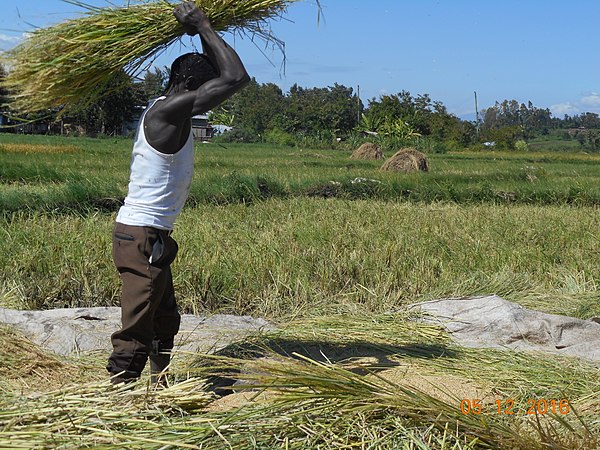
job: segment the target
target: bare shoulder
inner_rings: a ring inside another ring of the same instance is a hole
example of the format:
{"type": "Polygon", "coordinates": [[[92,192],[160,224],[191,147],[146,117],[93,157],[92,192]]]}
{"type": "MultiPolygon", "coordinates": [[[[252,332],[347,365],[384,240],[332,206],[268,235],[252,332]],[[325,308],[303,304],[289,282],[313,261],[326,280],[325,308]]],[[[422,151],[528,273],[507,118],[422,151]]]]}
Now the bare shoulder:
{"type": "Polygon", "coordinates": [[[195,95],[191,92],[183,92],[170,95],[156,102],[148,112],[146,116],[146,123],[151,124],[154,126],[162,123],[174,125],[180,124],[192,116],[192,110],[194,103],[195,95]]]}
{"type": "Polygon", "coordinates": [[[191,115],[185,114],[174,114],[172,108],[168,101],[170,97],[159,102],[151,108],[145,116],[143,124],[144,134],[149,144],[155,149],[162,153],[169,154],[174,154],[181,148],[187,139],[191,128],[191,115]]]}

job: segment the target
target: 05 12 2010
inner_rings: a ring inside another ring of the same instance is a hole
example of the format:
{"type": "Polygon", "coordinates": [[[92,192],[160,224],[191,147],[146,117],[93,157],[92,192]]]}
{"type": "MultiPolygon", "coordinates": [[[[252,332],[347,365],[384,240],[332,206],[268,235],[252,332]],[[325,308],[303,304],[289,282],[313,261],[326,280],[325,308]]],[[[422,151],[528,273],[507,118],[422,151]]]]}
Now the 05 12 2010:
{"type": "Polygon", "coordinates": [[[510,415],[516,414],[517,411],[524,410],[526,415],[544,415],[549,413],[567,415],[571,410],[570,404],[568,399],[557,399],[531,398],[527,399],[524,408],[520,408],[516,401],[510,397],[505,399],[496,399],[492,405],[485,405],[481,399],[462,399],[460,403],[460,409],[463,414],[474,414],[476,415],[488,412],[492,413],[510,415]]]}

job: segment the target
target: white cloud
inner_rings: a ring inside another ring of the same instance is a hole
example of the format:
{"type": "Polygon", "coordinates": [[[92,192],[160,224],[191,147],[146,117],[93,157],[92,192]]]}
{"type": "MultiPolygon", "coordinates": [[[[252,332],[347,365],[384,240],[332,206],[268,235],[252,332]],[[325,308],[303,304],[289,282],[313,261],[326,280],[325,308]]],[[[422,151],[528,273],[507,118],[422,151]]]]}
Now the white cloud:
{"type": "Polygon", "coordinates": [[[0,34],[0,42],[15,43],[21,40],[22,38],[22,36],[11,36],[1,33],[0,34]]]}
{"type": "Polygon", "coordinates": [[[12,47],[23,39],[23,35],[19,36],[11,36],[6,34],[0,33],[0,50],[6,50],[12,47]]]}
{"type": "Polygon", "coordinates": [[[554,117],[562,118],[566,114],[571,116],[583,113],[590,112],[600,114],[600,94],[595,92],[590,92],[588,93],[584,93],[578,100],[565,102],[553,105],[549,109],[554,117]]]}
{"type": "Polygon", "coordinates": [[[566,114],[571,116],[579,113],[580,109],[574,104],[570,102],[567,102],[559,104],[553,105],[549,108],[553,116],[558,118],[562,118],[566,114]]]}
{"type": "Polygon", "coordinates": [[[580,102],[583,106],[590,107],[595,109],[599,109],[600,107],[600,94],[593,92],[589,94],[588,94],[583,97],[582,98],[580,102]]]}

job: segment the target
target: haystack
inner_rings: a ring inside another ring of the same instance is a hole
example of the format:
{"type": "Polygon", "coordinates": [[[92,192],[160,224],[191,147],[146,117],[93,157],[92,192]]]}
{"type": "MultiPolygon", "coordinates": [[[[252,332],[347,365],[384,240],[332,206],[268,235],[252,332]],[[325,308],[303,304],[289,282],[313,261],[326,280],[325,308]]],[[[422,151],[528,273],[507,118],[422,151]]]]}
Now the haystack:
{"type": "Polygon", "coordinates": [[[426,156],[422,153],[413,148],[406,148],[399,151],[386,161],[381,168],[381,170],[390,171],[397,171],[407,173],[421,171],[427,172],[429,168],[426,156]]]}
{"type": "Polygon", "coordinates": [[[354,151],[350,157],[352,159],[356,159],[377,160],[384,159],[384,155],[382,150],[378,145],[373,143],[368,142],[362,144],[359,148],[354,151]]]}

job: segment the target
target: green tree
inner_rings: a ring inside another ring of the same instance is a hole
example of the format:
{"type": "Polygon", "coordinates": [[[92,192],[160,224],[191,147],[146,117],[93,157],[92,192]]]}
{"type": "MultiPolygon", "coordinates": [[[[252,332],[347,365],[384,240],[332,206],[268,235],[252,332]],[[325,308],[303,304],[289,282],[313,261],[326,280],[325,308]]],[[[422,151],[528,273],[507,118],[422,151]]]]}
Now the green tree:
{"type": "Polygon", "coordinates": [[[368,111],[368,113],[362,113],[360,121],[357,127],[358,131],[369,133],[377,133],[381,126],[383,125],[384,121],[382,117],[372,111],[368,111]]]}
{"type": "Polygon", "coordinates": [[[415,107],[413,99],[409,92],[403,91],[395,95],[384,95],[377,99],[374,98],[369,101],[368,110],[369,114],[377,116],[382,118],[382,120],[387,121],[399,119],[403,119],[407,122],[411,122],[415,115],[415,107]]]}
{"type": "Polygon", "coordinates": [[[222,105],[219,111],[226,111],[235,118],[234,123],[235,127],[245,131],[248,135],[252,135],[257,141],[266,130],[277,127],[284,113],[284,97],[280,88],[276,85],[272,83],[261,85],[253,78],[247,86],[222,105]]]}
{"type": "Polygon", "coordinates": [[[522,126],[506,126],[501,128],[491,129],[484,130],[482,137],[484,141],[495,141],[499,149],[514,149],[516,141],[523,138],[522,126]]]}
{"type": "Polygon", "coordinates": [[[136,91],[132,78],[123,71],[120,71],[112,77],[110,81],[105,85],[101,87],[101,94],[97,103],[89,104],[85,104],[79,109],[72,112],[66,119],[82,127],[87,135],[122,135],[124,125],[133,117],[136,100],[136,91]]]}
{"type": "Polygon", "coordinates": [[[498,113],[498,109],[494,107],[490,107],[483,111],[483,120],[482,129],[499,129],[498,113]]]}
{"type": "Polygon", "coordinates": [[[496,102],[494,106],[489,108],[484,111],[483,130],[500,129],[506,127],[521,127],[521,132],[523,137],[528,138],[538,134],[547,134],[549,128],[553,126],[550,110],[535,107],[530,100],[526,106],[524,103],[519,104],[516,100],[504,100],[501,102],[496,102]]]}
{"type": "Polygon", "coordinates": [[[579,116],[579,126],[588,129],[600,129],[600,118],[598,114],[589,112],[585,112],[579,116]]]}
{"type": "Polygon", "coordinates": [[[143,79],[136,87],[139,91],[139,95],[138,100],[140,104],[147,104],[150,100],[163,94],[165,90],[168,79],[168,69],[162,69],[155,67],[154,70],[146,72],[143,79]]]}
{"type": "Polygon", "coordinates": [[[380,128],[379,133],[381,133],[384,137],[388,137],[399,140],[403,140],[410,139],[421,136],[409,123],[405,122],[401,119],[392,119],[386,121],[380,128]]]}
{"type": "Polygon", "coordinates": [[[107,87],[108,93],[99,101],[101,124],[101,134],[118,135],[122,133],[123,127],[127,121],[131,120],[134,111],[135,103],[135,91],[132,79],[124,72],[118,72],[107,87]]]}
{"type": "Polygon", "coordinates": [[[406,123],[421,135],[431,135],[431,115],[435,112],[442,115],[448,114],[443,106],[440,102],[433,102],[428,94],[424,94],[414,97],[407,91],[403,90],[397,94],[381,96],[378,100],[372,99],[369,103],[369,110],[383,118],[388,122],[397,120],[401,120],[406,123]]]}
{"type": "Polygon", "coordinates": [[[591,150],[595,152],[599,152],[600,150],[600,132],[593,130],[594,131],[589,131],[587,135],[587,141],[589,146],[591,150]]]}
{"type": "Polygon", "coordinates": [[[348,133],[357,126],[357,111],[362,107],[352,89],[336,83],[333,87],[321,88],[302,88],[296,84],[291,87],[287,98],[286,119],[284,124],[286,131],[298,133],[322,133],[327,131],[344,134],[348,133]]]}
{"type": "Polygon", "coordinates": [[[465,121],[459,121],[453,137],[459,145],[465,147],[472,143],[476,141],[477,133],[475,124],[471,122],[465,121]]]}
{"type": "Polygon", "coordinates": [[[211,124],[216,125],[223,125],[231,127],[235,126],[235,115],[230,113],[227,109],[222,106],[212,111],[210,111],[208,120],[211,124]]]}
{"type": "Polygon", "coordinates": [[[466,145],[473,139],[472,127],[463,125],[462,121],[455,116],[449,113],[443,103],[432,100],[428,94],[422,94],[415,97],[407,91],[403,91],[394,95],[385,95],[377,99],[371,99],[365,116],[372,118],[377,117],[382,123],[383,128],[396,131],[392,134],[416,137],[421,136],[428,136],[440,141],[452,141],[466,145]]]}

